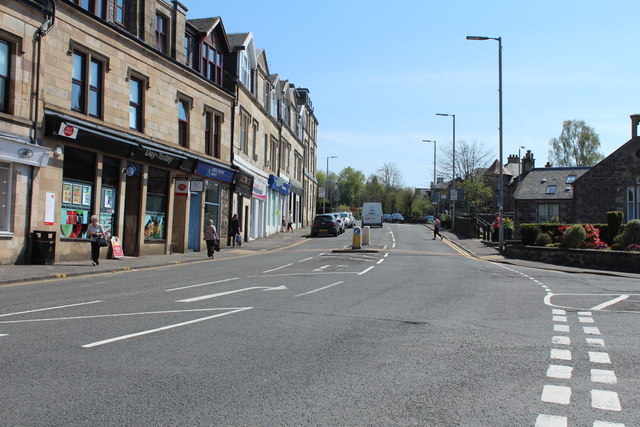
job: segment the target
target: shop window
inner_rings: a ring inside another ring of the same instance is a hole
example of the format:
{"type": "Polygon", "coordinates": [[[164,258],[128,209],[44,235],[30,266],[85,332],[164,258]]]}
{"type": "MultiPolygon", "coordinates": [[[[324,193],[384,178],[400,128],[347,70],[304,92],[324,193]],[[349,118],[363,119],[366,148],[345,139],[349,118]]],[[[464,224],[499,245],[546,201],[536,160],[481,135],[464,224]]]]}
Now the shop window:
{"type": "Polygon", "coordinates": [[[0,232],[11,232],[10,228],[11,224],[10,219],[10,215],[12,174],[11,164],[7,163],[0,163],[0,232]]]}
{"type": "Polygon", "coordinates": [[[116,218],[119,182],[121,174],[120,169],[120,159],[104,156],[102,167],[102,185],[99,210],[99,220],[105,229],[105,231],[111,235],[115,233],[116,225],[116,218]]]}
{"type": "Polygon", "coordinates": [[[61,238],[85,238],[91,212],[94,212],[93,206],[93,197],[95,186],[96,156],[94,153],[68,146],[64,150],[62,195],[61,204],[61,238]]]}
{"type": "Polygon", "coordinates": [[[212,220],[218,231],[220,233],[219,223],[220,225],[220,185],[212,181],[206,181],[205,194],[204,203],[205,201],[205,208],[203,222],[203,229],[210,219],[212,220]]]}
{"type": "Polygon", "coordinates": [[[151,167],[149,167],[147,189],[147,202],[145,216],[144,238],[147,240],[164,240],[166,237],[166,222],[167,202],[168,184],[169,172],[151,167]]]}

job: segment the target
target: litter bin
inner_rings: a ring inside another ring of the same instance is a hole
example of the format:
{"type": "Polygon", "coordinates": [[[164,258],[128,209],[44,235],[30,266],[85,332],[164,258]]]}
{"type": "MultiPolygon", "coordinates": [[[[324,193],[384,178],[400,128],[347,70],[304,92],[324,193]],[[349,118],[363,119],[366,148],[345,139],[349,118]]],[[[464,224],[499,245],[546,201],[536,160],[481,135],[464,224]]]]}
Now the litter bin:
{"type": "Polygon", "coordinates": [[[44,231],[33,231],[30,236],[31,242],[31,264],[53,265],[55,258],[55,248],[56,232],[44,231]]]}

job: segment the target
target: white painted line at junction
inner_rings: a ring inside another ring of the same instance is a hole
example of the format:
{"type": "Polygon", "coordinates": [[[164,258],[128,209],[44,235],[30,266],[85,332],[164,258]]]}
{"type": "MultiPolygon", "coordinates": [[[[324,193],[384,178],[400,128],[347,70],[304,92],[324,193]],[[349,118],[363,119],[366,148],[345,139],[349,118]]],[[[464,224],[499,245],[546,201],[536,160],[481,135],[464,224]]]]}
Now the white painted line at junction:
{"type": "Polygon", "coordinates": [[[541,400],[545,402],[566,405],[570,404],[571,392],[571,388],[565,386],[545,385],[542,393],[541,400]]]}
{"type": "Polygon", "coordinates": [[[359,275],[363,275],[365,274],[374,268],[374,266],[371,266],[359,273],[357,274],[359,275]]]}
{"type": "Polygon", "coordinates": [[[246,278],[254,278],[277,277],[282,277],[299,276],[322,275],[330,275],[334,274],[337,275],[341,275],[348,274],[346,275],[355,274],[359,274],[358,272],[346,271],[324,271],[322,272],[307,272],[291,273],[287,273],[264,275],[251,275],[246,278]]]}
{"type": "Polygon", "coordinates": [[[23,314],[33,313],[37,312],[53,310],[58,309],[74,307],[86,305],[95,304],[103,301],[92,301],[90,302],[80,303],[53,307],[37,309],[19,312],[8,313],[4,314],[0,314],[0,317],[4,317],[23,314]]]}
{"type": "Polygon", "coordinates": [[[602,335],[597,327],[588,327],[584,326],[583,329],[584,333],[590,335],[602,335]]]}
{"type": "Polygon", "coordinates": [[[606,410],[613,411],[621,411],[621,406],[617,392],[600,390],[591,390],[592,406],[593,408],[606,410]]]}
{"type": "Polygon", "coordinates": [[[625,427],[625,424],[609,422],[604,421],[600,421],[596,420],[593,424],[593,427],[625,427]]]}
{"type": "Polygon", "coordinates": [[[561,309],[552,309],[552,314],[557,315],[566,315],[566,311],[561,309]]]}
{"type": "Polygon", "coordinates": [[[551,359],[564,360],[572,360],[572,355],[570,350],[558,349],[551,349],[550,353],[550,357],[551,359]]]}
{"type": "Polygon", "coordinates": [[[605,344],[603,339],[597,338],[586,338],[586,343],[592,346],[605,347],[605,344]]]}
{"type": "Polygon", "coordinates": [[[380,259],[380,260],[375,263],[377,264],[381,264],[384,260],[385,259],[380,259]]]}
{"type": "Polygon", "coordinates": [[[276,287],[271,287],[259,286],[240,289],[222,292],[201,296],[178,300],[175,302],[184,302],[188,303],[193,302],[220,297],[247,291],[256,290],[268,291],[277,290],[285,290],[288,288],[283,285],[276,287]]]}
{"type": "Polygon", "coordinates": [[[570,330],[569,325],[554,325],[554,331],[557,332],[570,332],[570,330]]]}
{"type": "Polygon", "coordinates": [[[389,254],[388,252],[384,254],[384,258],[386,258],[390,255],[389,254]]]}
{"type": "Polygon", "coordinates": [[[188,289],[198,287],[225,282],[237,280],[240,278],[227,278],[229,279],[224,279],[211,282],[204,283],[192,285],[176,288],[166,290],[166,292],[172,292],[172,291],[188,289]]]}
{"type": "Polygon", "coordinates": [[[536,419],[535,427],[567,427],[568,425],[566,417],[541,414],[536,419]]]}
{"type": "Polygon", "coordinates": [[[567,322],[567,317],[565,316],[553,316],[553,319],[551,319],[555,322],[567,322]]]}
{"type": "Polygon", "coordinates": [[[307,258],[297,261],[301,263],[302,262],[308,261],[313,259],[315,257],[311,257],[307,258]]]}
{"type": "Polygon", "coordinates": [[[552,339],[552,343],[555,344],[566,345],[570,345],[570,337],[562,336],[554,336],[552,339]]]}
{"type": "Polygon", "coordinates": [[[570,379],[572,375],[573,367],[558,365],[550,365],[547,372],[547,377],[563,379],[570,379]]]}
{"type": "Polygon", "coordinates": [[[589,356],[590,363],[609,364],[611,363],[611,361],[608,353],[604,352],[590,352],[592,351],[588,352],[589,356]]]}
{"type": "Polygon", "coordinates": [[[592,316],[592,313],[588,311],[579,311],[578,314],[580,316],[592,316]]]}
{"type": "Polygon", "coordinates": [[[292,265],[292,263],[288,263],[288,264],[272,269],[263,271],[263,273],[267,273],[275,271],[288,267],[292,265]]]}
{"type": "Polygon", "coordinates": [[[395,242],[392,244],[392,248],[395,248],[396,247],[396,243],[395,242]]]}
{"type": "Polygon", "coordinates": [[[162,327],[112,338],[80,346],[83,348],[92,348],[107,344],[132,338],[176,328],[217,318],[233,314],[252,309],[254,307],[243,307],[230,311],[189,321],[183,322],[162,327]]]}
{"type": "Polygon", "coordinates": [[[331,266],[329,265],[324,265],[320,267],[313,270],[315,272],[321,272],[325,269],[331,266]]]}
{"type": "Polygon", "coordinates": [[[617,384],[617,378],[614,371],[610,370],[595,369],[591,369],[591,381],[594,382],[604,383],[611,384],[617,384]]]}
{"type": "Polygon", "coordinates": [[[590,309],[592,310],[601,310],[605,308],[610,306],[627,299],[631,295],[620,295],[620,296],[611,300],[595,306],[590,309]]]}
{"type": "Polygon", "coordinates": [[[298,297],[307,295],[327,289],[341,284],[345,282],[344,281],[341,281],[334,283],[308,292],[307,292],[296,295],[294,295],[294,297],[298,297]]]}
{"type": "Polygon", "coordinates": [[[0,337],[4,337],[8,336],[8,334],[0,334],[0,337]]]}
{"type": "Polygon", "coordinates": [[[580,317],[578,318],[580,323],[588,323],[590,324],[595,323],[593,318],[591,317],[585,316],[587,317],[580,317]]]}

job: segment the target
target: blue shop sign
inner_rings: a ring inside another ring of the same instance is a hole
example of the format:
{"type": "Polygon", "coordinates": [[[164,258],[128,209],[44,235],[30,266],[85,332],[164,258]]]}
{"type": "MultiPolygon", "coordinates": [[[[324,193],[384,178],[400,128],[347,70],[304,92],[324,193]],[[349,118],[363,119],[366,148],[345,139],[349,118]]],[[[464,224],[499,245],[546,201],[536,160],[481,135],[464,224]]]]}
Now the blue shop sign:
{"type": "Polygon", "coordinates": [[[270,187],[284,195],[289,195],[291,186],[282,178],[271,174],[269,177],[268,183],[270,187]]]}
{"type": "Polygon", "coordinates": [[[232,183],[234,178],[234,171],[221,167],[207,163],[199,160],[195,172],[198,175],[208,178],[228,183],[232,183]]]}

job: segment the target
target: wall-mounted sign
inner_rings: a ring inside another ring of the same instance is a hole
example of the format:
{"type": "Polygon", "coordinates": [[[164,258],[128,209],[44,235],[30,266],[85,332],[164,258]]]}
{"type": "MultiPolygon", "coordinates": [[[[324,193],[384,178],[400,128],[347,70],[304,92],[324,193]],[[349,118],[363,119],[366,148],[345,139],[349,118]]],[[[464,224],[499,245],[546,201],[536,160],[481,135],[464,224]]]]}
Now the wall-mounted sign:
{"type": "Polygon", "coordinates": [[[176,169],[178,168],[183,157],[159,151],[157,151],[147,147],[134,147],[131,151],[130,157],[138,161],[142,161],[159,166],[176,169]]]}
{"type": "Polygon", "coordinates": [[[192,180],[194,181],[190,181],[190,191],[193,192],[203,192],[204,190],[204,181],[200,180],[192,180]]]}
{"type": "Polygon", "coordinates": [[[175,195],[187,196],[189,191],[189,181],[176,181],[175,186],[175,195]]]}
{"type": "Polygon", "coordinates": [[[195,172],[197,175],[227,183],[232,183],[234,178],[235,172],[232,170],[228,169],[201,161],[198,162],[195,172]]]}
{"type": "Polygon", "coordinates": [[[44,224],[47,225],[54,225],[55,205],[56,201],[56,197],[55,193],[47,192],[46,195],[45,209],[45,213],[44,224]]]}
{"type": "Polygon", "coordinates": [[[76,139],[77,137],[78,132],[78,128],[68,124],[64,122],[61,122],[60,125],[58,132],[58,135],[61,136],[72,139],[76,139]]]}
{"type": "Polygon", "coordinates": [[[235,191],[243,196],[248,197],[252,196],[253,189],[253,185],[254,177],[241,171],[237,173],[236,178],[235,187],[235,191]]]}
{"type": "Polygon", "coordinates": [[[261,179],[256,177],[254,177],[253,186],[252,196],[255,198],[262,200],[266,200],[267,196],[267,189],[268,185],[267,181],[261,179]]]}
{"type": "Polygon", "coordinates": [[[288,182],[284,178],[275,176],[275,175],[270,174],[268,183],[270,187],[284,195],[288,195],[290,192],[290,186],[288,182]]]}

